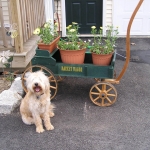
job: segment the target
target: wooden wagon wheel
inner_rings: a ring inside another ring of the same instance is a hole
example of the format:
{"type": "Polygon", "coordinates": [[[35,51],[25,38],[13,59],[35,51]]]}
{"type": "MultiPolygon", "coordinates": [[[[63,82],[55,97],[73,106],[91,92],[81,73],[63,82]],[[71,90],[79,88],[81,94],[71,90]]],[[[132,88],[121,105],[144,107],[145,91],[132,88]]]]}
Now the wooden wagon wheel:
{"type": "Polygon", "coordinates": [[[101,82],[94,84],[90,90],[89,96],[93,103],[99,106],[110,106],[110,105],[114,104],[117,98],[117,92],[115,88],[112,84],[105,82],[101,82]]]}
{"type": "Polygon", "coordinates": [[[57,81],[54,76],[52,72],[53,71],[51,71],[45,67],[43,66],[37,65],[33,65],[35,66],[32,66],[26,69],[23,74],[22,77],[22,85],[25,92],[27,93],[27,89],[25,83],[26,83],[26,79],[28,75],[27,74],[28,72],[32,72],[39,71],[40,70],[44,72],[46,76],[48,76],[50,83],[51,98],[52,100],[54,98],[57,92],[58,87],[57,82],[57,81]]]}
{"type": "Polygon", "coordinates": [[[64,77],[60,76],[56,76],[58,77],[55,77],[57,81],[58,82],[62,82],[64,79],[64,77]]]}

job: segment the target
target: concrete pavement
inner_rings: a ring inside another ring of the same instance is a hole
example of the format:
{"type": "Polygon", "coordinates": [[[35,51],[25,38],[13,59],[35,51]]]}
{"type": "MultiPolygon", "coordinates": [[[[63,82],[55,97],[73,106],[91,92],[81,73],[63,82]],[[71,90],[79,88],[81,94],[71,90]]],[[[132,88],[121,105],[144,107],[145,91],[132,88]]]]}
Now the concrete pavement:
{"type": "MultiPolygon", "coordinates": [[[[89,97],[89,92],[95,81],[93,78],[73,78],[69,77],[65,78],[63,82],[59,83],[58,88],[58,93],[52,102],[56,105],[55,116],[51,121],[55,128],[53,131],[46,131],[41,134],[35,133],[35,125],[27,126],[22,121],[18,109],[9,115],[0,115],[0,149],[5,150],[54,150],[150,150],[150,143],[149,145],[150,138],[150,91],[149,93],[150,85],[150,66],[149,62],[136,61],[134,62],[130,62],[126,72],[121,80],[119,85],[114,85],[117,91],[118,95],[117,101],[111,107],[100,107],[93,104],[89,97]]],[[[150,48],[147,42],[142,41],[148,45],[142,46],[146,49],[138,49],[138,41],[136,44],[133,51],[141,59],[142,51],[144,54],[149,53],[150,48]]],[[[115,68],[117,75],[121,71],[125,61],[119,57],[117,57],[115,68]]],[[[124,48],[124,44],[120,43],[117,50],[123,54],[124,48]]],[[[149,58],[146,56],[145,60],[149,58]]],[[[122,38],[122,42],[124,42],[122,38]]]]}

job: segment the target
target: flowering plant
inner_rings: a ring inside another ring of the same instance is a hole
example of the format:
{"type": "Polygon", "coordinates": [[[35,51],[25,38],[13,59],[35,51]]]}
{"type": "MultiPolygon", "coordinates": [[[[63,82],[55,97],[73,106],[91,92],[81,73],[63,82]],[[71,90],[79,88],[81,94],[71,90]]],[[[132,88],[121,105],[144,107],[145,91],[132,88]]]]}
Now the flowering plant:
{"type": "Polygon", "coordinates": [[[54,23],[53,25],[51,20],[50,20],[47,22],[41,27],[36,28],[33,32],[33,34],[40,36],[40,38],[44,44],[50,44],[57,36],[58,38],[58,34],[57,29],[58,23],[54,23]]]}
{"type": "Polygon", "coordinates": [[[4,68],[1,69],[3,69],[3,73],[6,80],[8,80],[12,82],[14,79],[14,74],[13,74],[11,69],[12,67],[13,56],[11,52],[10,51],[10,50],[6,51],[3,51],[2,55],[0,55],[0,63],[7,68],[10,68],[10,72],[4,71],[4,68]],[[5,76],[6,75],[8,76],[5,76]]]}
{"type": "Polygon", "coordinates": [[[88,45],[89,44],[85,42],[87,41],[83,41],[80,39],[79,38],[78,34],[79,35],[78,31],[79,27],[78,23],[74,22],[71,23],[73,24],[66,27],[67,32],[67,36],[66,39],[61,39],[58,43],[58,48],[62,49],[63,50],[79,50],[87,47],[88,45]]]}
{"type": "Polygon", "coordinates": [[[119,35],[118,28],[117,26],[116,28],[113,26],[108,26],[110,25],[106,26],[106,38],[103,39],[102,36],[103,29],[101,26],[99,30],[97,30],[95,26],[92,26],[91,29],[91,34],[95,35],[94,36],[94,40],[91,47],[90,46],[91,52],[93,52],[97,54],[109,54],[113,52],[114,50],[114,49],[116,42],[118,33],[119,35]]]}
{"type": "Polygon", "coordinates": [[[2,55],[0,55],[0,63],[4,65],[6,68],[10,67],[10,63],[13,61],[13,57],[11,53],[10,54],[10,50],[6,51],[3,51],[2,55]]]}

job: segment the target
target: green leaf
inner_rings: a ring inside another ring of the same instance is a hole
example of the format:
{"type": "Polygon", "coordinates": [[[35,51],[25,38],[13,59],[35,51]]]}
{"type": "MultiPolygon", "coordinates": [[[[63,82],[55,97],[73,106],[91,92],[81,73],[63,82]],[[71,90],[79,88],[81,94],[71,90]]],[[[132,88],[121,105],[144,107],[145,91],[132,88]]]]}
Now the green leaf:
{"type": "Polygon", "coordinates": [[[7,68],[10,68],[10,63],[6,63],[3,65],[7,68]]]}
{"type": "Polygon", "coordinates": [[[13,56],[12,56],[6,61],[11,62],[13,61],[13,56]]]}

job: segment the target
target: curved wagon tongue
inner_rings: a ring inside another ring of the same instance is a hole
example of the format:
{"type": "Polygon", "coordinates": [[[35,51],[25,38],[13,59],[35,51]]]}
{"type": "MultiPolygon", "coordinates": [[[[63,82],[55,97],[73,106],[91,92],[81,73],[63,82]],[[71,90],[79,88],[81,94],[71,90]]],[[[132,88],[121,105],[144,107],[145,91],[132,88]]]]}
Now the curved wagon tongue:
{"type": "Polygon", "coordinates": [[[38,92],[40,91],[40,87],[35,87],[35,91],[38,92]]]}

